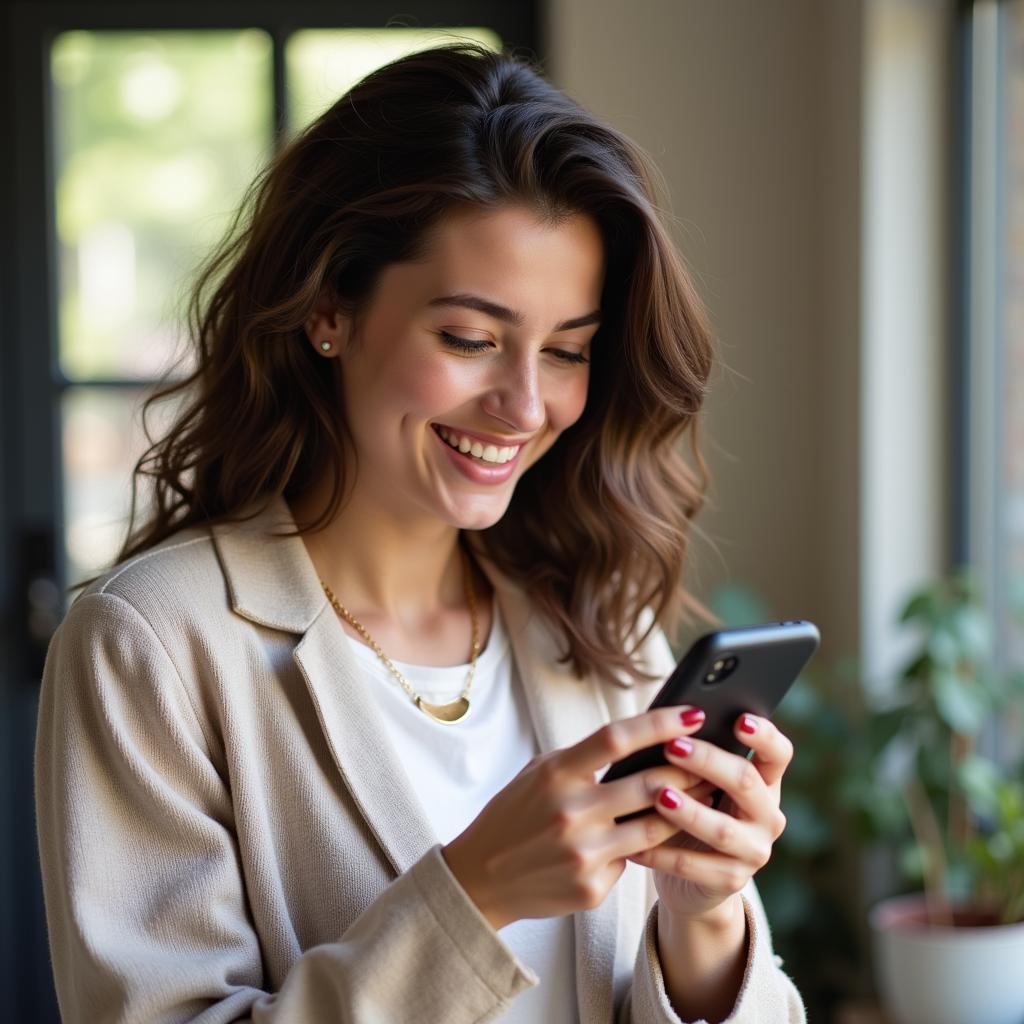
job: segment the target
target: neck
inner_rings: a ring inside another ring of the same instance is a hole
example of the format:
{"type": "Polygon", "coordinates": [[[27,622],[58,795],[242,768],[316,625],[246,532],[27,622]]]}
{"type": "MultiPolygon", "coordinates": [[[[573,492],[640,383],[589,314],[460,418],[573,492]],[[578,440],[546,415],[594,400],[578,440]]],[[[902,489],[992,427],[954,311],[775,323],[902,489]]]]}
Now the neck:
{"type": "MultiPolygon", "coordinates": [[[[414,628],[450,608],[464,606],[463,562],[458,547],[458,529],[438,521],[394,522],[380,515],[376,502],[370,507],[353,493],[336,516],[323,530],[302,537],[317,573],[348,608],[414,628]]],[[[309,491],[289,503],[298,527],[312,523],[326,506],[328,494],[324,489],[309,491]]]]}

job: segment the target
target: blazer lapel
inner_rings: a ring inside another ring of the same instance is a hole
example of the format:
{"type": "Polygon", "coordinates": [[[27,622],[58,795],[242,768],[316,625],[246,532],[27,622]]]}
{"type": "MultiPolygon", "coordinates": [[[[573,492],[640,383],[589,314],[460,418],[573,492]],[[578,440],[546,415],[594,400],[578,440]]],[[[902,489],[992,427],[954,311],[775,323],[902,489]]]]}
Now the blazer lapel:
{"type": "Polygon", "coordinates": [[[313,695],[334,759],[355,801],[398,874],[408,869],[438,840],[413,789],[405,767],[396,752],[350,647],[351,643],[330,605],[326,604],[293,653],[295,659],[313,695]]]}
{"type": "MultiPolygon", "coordinates": [[[[567,665],[558,663],[565,646],[533,609],[523,589],[506,578],[474,545],[482,569],[491,581],[500,606],[541,751],[546,752],[575,744],[610,720],[607,705],[597,683],[591,678],[579,680],[567,665]]],[[[587,1022],[611,1021],[613,1011],[615,967],[620,906],[620,884],[616,885],[598,908],[574,914],[576,982],[579,1020],[587,1022]]]]}
{"type": "Polygon", "coordinates": [[[336,765],[360,811],[397,874],[405,871],[438,841],[410,783],[352,653],[351,644],[321,588],[316,571],[300,537],[271,537],[283,527],[292,532],[296,525],[285,500],[277,497],[264,512],[247,522],[213,527],[235,612],[256,622],[303,636],[292,655],[309,689],[336,765]]]}

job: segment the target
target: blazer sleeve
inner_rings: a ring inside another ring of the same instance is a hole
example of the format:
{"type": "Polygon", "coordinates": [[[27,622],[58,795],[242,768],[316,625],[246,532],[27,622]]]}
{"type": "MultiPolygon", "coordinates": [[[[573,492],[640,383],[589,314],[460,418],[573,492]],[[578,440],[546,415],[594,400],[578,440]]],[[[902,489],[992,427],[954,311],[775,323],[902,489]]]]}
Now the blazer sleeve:
{"type": "Polygon", "coordinates": [[[535,975],[514,957],[456,882],[436,845],[379,895],[337,939],[306,950],[273,993],[265,985],[260,942],[250,914],[235,835],[230,790],[210,754],[212,749],[181,677],[151,626],[130,603],[110,593],[94,592],[78,598],[51,643],[44,671],[36,749],[36,793],[39,845],[53,966],[62,1018],[67,1024],[156,1024],[166,1022],[310,1024],[327,1020],[356,1024],[385,1021],[484,1022],[501,1015],[518,992],[538,982],[535,975]]]}
{"type": "MultiPolygon", "coordinates": [[[[747,922],[747,960],[739,994],[726,1024],[805,1024],[806,1016],[803,1002],[793,982],[781,969],[782,961],[773,951],[767,918],[755,884],[752,879],[741,894],[747,922]]],[[[660,905],[655,901],[648,917],[636,956],[632,983],[618,1015],[618,1024],[707,1024],[707,1021],[683,1022],[675,1012],[667,995],[657,943],[657,917],[660,905]]],[[[638,685],[638,711],[646,708],[677,661],[663,632],[657,627],[646,642],[644,654],[647,666],[658,676],[657,681],[638,685]]]]}

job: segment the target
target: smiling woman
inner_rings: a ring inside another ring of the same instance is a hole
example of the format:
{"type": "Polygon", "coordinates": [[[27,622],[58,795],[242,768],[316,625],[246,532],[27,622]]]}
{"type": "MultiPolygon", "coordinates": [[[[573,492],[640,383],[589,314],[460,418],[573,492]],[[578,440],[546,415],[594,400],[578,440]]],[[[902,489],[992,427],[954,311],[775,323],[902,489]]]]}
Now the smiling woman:
{"type": "Polygon", "coordinates": [[[65,1021],[482,1022],[679,1024],[682,1019],[801,1022],[801,998],[777,965],[753,878],[782,829],[778,791],[793,749],[769,722],[746,714],[735,735],[755,754],[752,762],[697,739],[672,745],[668,764],[598,786],[599,768],[634,751],[693,735],[703,720],[699,708],[643,710],[673,665],[665,631],[704,609],[681,586],[690,526],[707,486],[695,434],[713,357],[705,316],[658,215],[653,169],[637,148],[517,60],[466,43],[412,54],[369,74],[288,145],[256,182],[231,234],[200,274],[190,312],[195,372],[154,396],[178,398],[182,412],[135,466],[136,483],[152,484],[152,512],[133,520],[115,565],[87,584],[54,637],[46,663],[36,751],[39,835],[54,971],[65,1021]],[[678,446],[689,440],[698,470],[689,469],[678,446]],[[710,807],[714,788],[732,798],[710,807]]]}
{"type": "MultiPolygon", "coordinates": [[[[566,312],[599,308],[604,276],[604,248],[597,224],[587,215],[564,216],[558,223],[545,222],[529,206],[509,205],[486,210],[471,208],[448,212],[431,232],[420,258],[384,268],[357,319],[340,311],[327,295],[304,326],[314,350],[337,363],[337,406],[344,409],[352,462],[360,467],[335,528],[342,535],[367,535],[353,525],[359,519],[380,524],[383,512],[402,530],[403,545],[438,544],[452,530],[486,530],[504,517],[518,481],[582,415],[588,392],[588,365],[582,352],[594,334],[597,315],[566,316],[566,312]],[[502,296],[512,285],[519,310],[485,296],[502,296]],[[463,285],[458,292],[435,296],[452,282],[463,285]]],[[[324,487],[313,487],[292,505],[300,519],[313,517],[329,498],[324,487]]],[[[334,540],[320,555],[328,574],[337,575],[350,558],[334,540]]],[[[396,539],[380,537],[380,544],[396,547],[396,539]]]]}

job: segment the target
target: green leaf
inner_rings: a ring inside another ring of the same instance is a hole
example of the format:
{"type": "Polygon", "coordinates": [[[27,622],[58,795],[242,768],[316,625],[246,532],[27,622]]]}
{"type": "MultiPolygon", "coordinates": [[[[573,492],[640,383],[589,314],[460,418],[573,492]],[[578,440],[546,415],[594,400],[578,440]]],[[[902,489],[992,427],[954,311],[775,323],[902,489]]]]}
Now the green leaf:
{"type": "Polygon", "coordinates": [[[902,680],[912,680],[926,678],[931,670],[932,664],[932,660],[927,651],[915,656],[902,670],[900,674],[902,680]]]}
{"type": "Polygon", "coordinates": [[[999,811],[1001,778],[998,768],[986,758],[972,754],[961,763],[958,775],[958,780],[965,793],[972,808],[976,813],[984,815],[996,815],[999,811]]]}
{"type": "Polygon", "coordinates": [[[926,648],[928,656],[935,665],[946,667],[955,665],[961,657],[961,645],[955,635],[948,629],[938,628],[928,634],[926,641],[926,648]]]}
{"type": "Polygon", "coordinates": [[[934,617],[936,610],[936,601],[933,593],[929,588],[913,593],[902,610],[899,617],[900,623],[905,623],[919,619],[929,621],[934,617]]]}
{"type": "Polygon", "coordinates": [[[956,609],[951,622],[955,639],[962,651],[962,656],[975,661],[983,660],[991,655],[993,635],[992,624],[988,615],[982,608],[970,605],[956,609]]]}
{"type": "Polygon", "coordinates": [[[924,870],[927,857],[925,851],[915,844],[910,844],[900,849],[898,859],[899,869],[904,876],[913,881],[919,881],[924,875],[924,870]]]}
{"type": "Polygon", "coordinates": [[[971,686],[970,682],[952,672],[944,671],[935,671],[931,681],[932,691],[938,712],[947,725],[956,732],[971,735],[976,734],[984,723],[987,711],[987,702],[980,698],[977,690],[971,686]]]}

